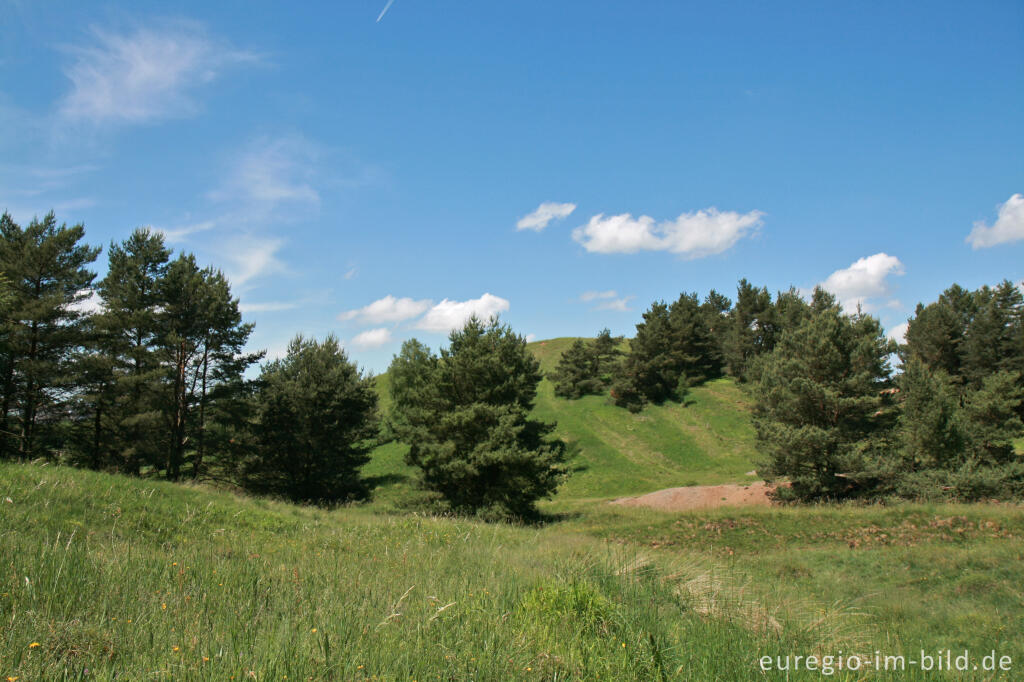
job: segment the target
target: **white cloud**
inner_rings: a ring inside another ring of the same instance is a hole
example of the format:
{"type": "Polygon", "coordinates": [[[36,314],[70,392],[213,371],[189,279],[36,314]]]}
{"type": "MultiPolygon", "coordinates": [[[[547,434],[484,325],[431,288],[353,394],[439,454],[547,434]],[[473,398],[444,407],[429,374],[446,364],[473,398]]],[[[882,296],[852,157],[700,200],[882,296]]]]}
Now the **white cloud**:
{"type": "Polygon", "coordinates": [[[376,328],[359,333],[352,339],[351,344],[354,348],[361,349],[369,349],[379,347],[391,342],[392,338],[390,330],[386,328],[376,328]]]}
{"type": "Polygon", "coordinates": [[[524,230],[528,229],[537,231],[541,231],[546,228],[551,221],[564,219],[572,213],[576,208],[576,204],[572,203],[543,202],[531,213],[519,220],[516,225],[517,230],[524,230]]]}
{"type": "Polygon", "coordinates": [[[906,343],[906,334],[909,326],[908,322],[904,322],[893,327],[887,334],[887,338],[894,340],[901,344],[906,343]]]}
{"type": "Polygon", "coordinates": [[[235,287],[241,287],[252,280],[268,275],[286,271],[284,264],[276,258],[276,254],[284,244],[283,240],[275,239],[257,238],[249,236],[240,236],[233,241],[231,246],[226,252],[227,259],[231,262],[231,266],[227,270],[228,278],[235,287]]]}
{"type": "Polygon", "coordinates": [[[605,310],[625,312],[630,310],[627,303],[635,297],[631,296],[619,297],[616,290],[599,291],[593,290],[582,293],[580,297],[580,301],[585,303],[598,302],[593,308],[595,310],[605,310]]]}
{"type": "Polygon", "coordinates": [[[258,217],[266,217],[278,204],[287,203],[289,208],[301,205],[318,206],[320,202],[319,192],[312,185],[320,152],[319,148],[301,135],[292,134],[273,138],[267,137],[257,138],[240,153],[227,177],[220,187],[207,195],[215,201],[240,201],[247,207],[245,211],[258,217]]]}
{"type": "Polygon", "coordinates": [[[362,308],[346,311],[338,316],[338,320],[345,321],[356,319],[369,324],[377,324],[391,322],[399,322],[420,316],[434,303],[430,299],[415,300],[411,298],[396,298],[390,294],[362,308]]]}
{"type": "Polygon", "coordinates": [[[528,343],[532,342],[536,340],[536,334],[532,333],[528,333],[524,338],[527,343],[528,343]]]}
{"type": "Polygon", "coordinates": [[[615,298],[618,293],[614,290],[610,290],[606,291],[588,291],[581,294],[580,301],[584,302],[588,302],[605,299],[615,298]]]}
{"type": "Polygon", "coordinates": [[[593,216],[587,224],[573,230],[573,238],[591,252],[604,253],[635,253],[639,251],[668,251],[693,259],[720,253],[732,247],[741,239],[753,233],[762,223],[763,212],[755,210],[744,214],[730,211],[723,212],[713,208],[682,214],[676,219],[658,223],[650,216],[642,215],[637,218],[628,213],[607,217],[603,214],[593,216]]]}
{"type": "Polygon", "coordinates": [[[997,219],[992,226],[988,226],[982,221],[975,222],[972,230],[965,240],[975,249],[990,247],[1000,244],[1024,239],[1024,196],[1016,192],[1004,203],[998,207],[997,219]]]}
{"type": "Polygon", "coordinates": [[[846,309],[851,310],[859,304],[866,309],[869,308],[868,300],[888,296],[890,292],[888,277],[892,275],[903,275],[905,271],[903,265],[898,258],[882,253],[878,253],[871,256],[860,258],[849,267],[834,272],[819,286],[835,295],[846,309]]]}
{"type": "Polygon", "coordinates": [[[627,312],[631,310],[628,306],[629,301],[633,299],[633,296],[628,296],[609,300],[605,300],[594,307],[595,310],[604,310],[622,312],[627,312]]]}
{"type": "Polygon", "coordinates": [[[229,66],[258,61],[254,54],[237,50],[212,38],[197,23],[175,22],[123,34],[93,29],[94,43],[90,46],[69,49],[75,60],[64,70],[71,83],[71,89],[62,102],[60,112],[66,119],[105,122],[136,123],[194,115],[199,108],[191,94],[199,86],[211,83],[229,66]]]}
{"type": "Polygon", "coordinates": [[[463,301],[453,301],[445,299],[430,309],[416,325],[418,329],[436,332],[447,332],[462,326],[473,314],[482,320],[486,320],[502,312],[509,310],[511,303],[507,300],[488,293],[484,293],[480,298],[463,301]]]}
{"type": "Polygon", "coordinates": [[[166,242],[172,243],[185,241],[185,237],[195,233],[207,231],[212,229],[218,224],[213,219],[201,222],[170,229],[164,228],[154,228],[154,231],[161,234],[166,242]]]}

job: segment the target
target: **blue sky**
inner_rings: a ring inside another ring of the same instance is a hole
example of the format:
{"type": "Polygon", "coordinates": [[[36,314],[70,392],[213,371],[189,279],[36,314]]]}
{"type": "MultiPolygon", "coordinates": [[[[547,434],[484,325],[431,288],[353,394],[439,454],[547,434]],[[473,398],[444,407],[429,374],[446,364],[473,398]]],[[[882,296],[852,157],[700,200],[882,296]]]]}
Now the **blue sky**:
{"type": "Polygon", "coordinates": [[[165,231],[169,244],[226,271],[255,330],[252,345],[279,354],[294,333],[338,335],[360,365],[381,372],[404,339],[416,336],[435,349],[467,313],[496,313],[530,338],[593,334],[603,327],[627,336],[651,301],[714,288],[732,296],[739,277],[774,290],[825,284],[849,304],[859,301],[896,334],[918,301],[930,301],[954,281],[971,288],[1024,275],[1024,6],[1020,2],[926,3],[429,2],[388,0],[318,3],[0,2],[0,206],[23,223],[54,208],[60,221],[85,223],[88,241],[106,245],[142,225],[165,231]]]}

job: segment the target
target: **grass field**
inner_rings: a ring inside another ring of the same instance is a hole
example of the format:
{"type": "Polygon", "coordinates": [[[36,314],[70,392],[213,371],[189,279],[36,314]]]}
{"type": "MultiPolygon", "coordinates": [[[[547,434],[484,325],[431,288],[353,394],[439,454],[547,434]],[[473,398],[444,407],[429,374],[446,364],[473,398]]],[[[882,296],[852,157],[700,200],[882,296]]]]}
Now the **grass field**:
{"type": "MultiPolygon", "coordinates": [[[[1012,657],[1011,672],[835,672],[833,679],[1020,679],[1024,654],[1024,507],[1017,505],[955,505],[831,506],[725,509],[671,513],[604,504],[611,498],[682,485],[749,481],[757,458],[746,395],[728,379],[694,389],[685,403],[654,406],[635,416],[594,395],[575,402],[556,398],[547,379],[540,385],[535,416],[554,421],[573,454],[573,475],[552,501],[543,503],[545,525],[524,527],[424,516],[413,470],[404,463],[405,446],[393,442],[378,447],[363,471],[375,492],[370,503],[331,511],[233,495],[227,491],[125,478],[47,465],[0,463],[0,679],[395,680],[679,680],[822,679],[821,672],[761,673],[756,664],[765,655],[854,655],[870,661],[874,651],[910,657],[943,649],[1012,657]]],[[[531,345],[547,371],[573,339],[557,339],[531,345]]],[[[388,376],[376,378],[386,411],[388,376]]]]}
{"type": "Polygon", "coordinates": [[[370,514],[358,509],[323,511],[165,483],[155,483],[59,467],[0,463],[0,532],[4,551],[0,589],[0,675],[23,680],[97,679],[419,680],[596,679],[742,679],[752,674],[755,652],[776,652],[809,644],[800,632],[783,635],[744,623],[739,612],[706,617],[693,608],[694,595],[679,589],[680,579],[637,564],[633,550],[582,534],[420,517],[370,514]]]}

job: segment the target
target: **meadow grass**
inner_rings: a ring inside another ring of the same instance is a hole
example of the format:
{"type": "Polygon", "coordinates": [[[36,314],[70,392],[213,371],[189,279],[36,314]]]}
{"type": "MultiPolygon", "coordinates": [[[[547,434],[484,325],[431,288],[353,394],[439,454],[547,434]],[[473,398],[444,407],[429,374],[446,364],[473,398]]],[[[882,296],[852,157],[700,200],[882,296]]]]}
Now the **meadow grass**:
{"type": "MultiPolygon", "coordinates": [[[[664,566],[680,560],[714,568],[756,597],[779,607],[778,616],[799,631],[799,622],[814,623],[817,615],[836,620],[835,646],[863,652],[912,652],[948,649],[987,653],[993,649],[1014,659],[1017,671],[1000,679],[1020,679],[1019,669],[1024,663],[1024,591],[1024,506],[1003,504],[929,505],[903,503],[891,506],[827,505],[806,507],[722,509],[673,513],[601,505],[575,517],[574,526],[585,533],[643,550],[664,566]]],[[[829,641],[827,633],[808,634],[817,641],[829,641]]]]}
{"type": "Polygon", "coordinates": [[[330,511],[244,497],[202,488],[139,480],[61,467],[4,463],[0,465],[0,501],[0,524],[3,552],[0,586],[0,675],[27,680],[91,679],[441,679],[445,680],[570,679],[743,679],[753,674],[756,654],[804,646],[801,636],[747,625],[740,613],[701,613],[671,577],[636,561],[632,549],[576,533],[417,516],[377,514],[347,507],[330,511]]]}

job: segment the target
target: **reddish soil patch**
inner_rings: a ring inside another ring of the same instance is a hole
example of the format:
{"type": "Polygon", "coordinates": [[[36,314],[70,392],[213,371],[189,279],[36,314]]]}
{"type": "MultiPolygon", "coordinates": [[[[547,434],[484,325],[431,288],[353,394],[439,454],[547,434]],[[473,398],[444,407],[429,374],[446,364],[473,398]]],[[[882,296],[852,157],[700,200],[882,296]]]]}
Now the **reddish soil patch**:
{"type": "Polygon", "coordinates": [[[766,506],[772,503],[769,493],[775,488],[760,481],[748,485],[730,484],[711,486],[698,486],[671,488],[635,497],[620,498],[611,503],[619,505],[648,507],[666,511],[681,511],[729,506],[766,506]]]}

